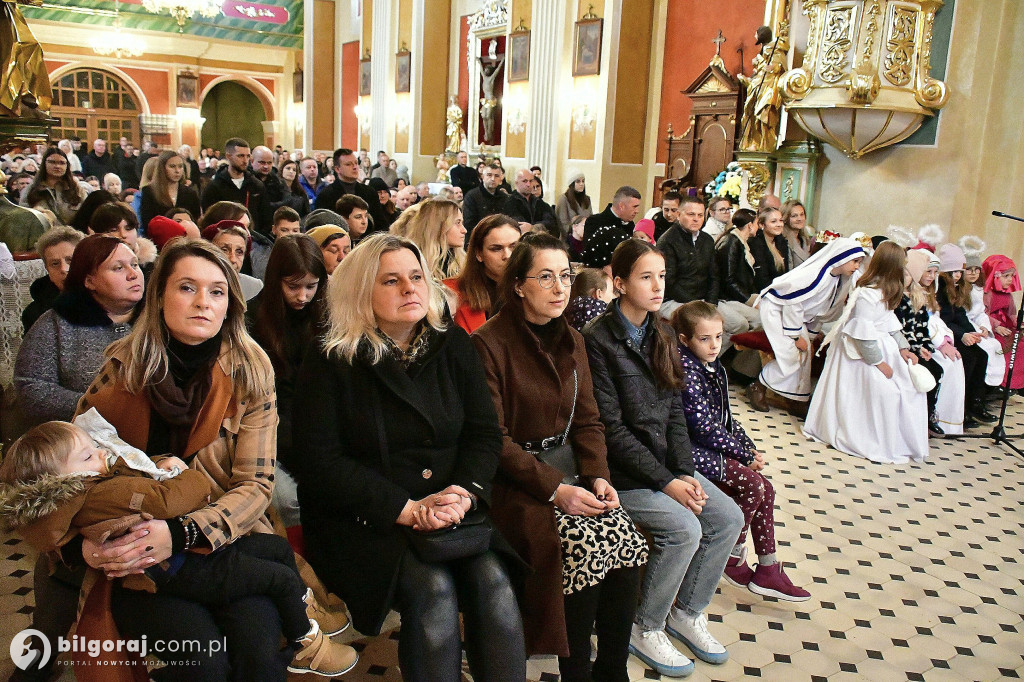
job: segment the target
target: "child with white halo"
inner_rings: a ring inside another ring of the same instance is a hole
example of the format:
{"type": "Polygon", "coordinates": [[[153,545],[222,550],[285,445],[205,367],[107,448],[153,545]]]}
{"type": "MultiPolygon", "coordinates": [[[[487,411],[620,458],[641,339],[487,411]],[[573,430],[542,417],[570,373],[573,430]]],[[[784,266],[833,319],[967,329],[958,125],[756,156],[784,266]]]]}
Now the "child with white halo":
{"type": "Polygon", "coordinates": [[[964,279],[972,285],[971,296],[971,307],[968,311],[968,317],[975,328],[984,337],[976,344],[989,355],[985,378],[986,385],[993,387],[1001,386],[1005,370],[1005,360],[1001,343],[994,337],[991,321],[986,311],[984,299],[984,278],[982,274],[982,258],[987,244],[977,236],[967,235],[959,240],[958,244],[963,251],[965,258],[964,279]]]}

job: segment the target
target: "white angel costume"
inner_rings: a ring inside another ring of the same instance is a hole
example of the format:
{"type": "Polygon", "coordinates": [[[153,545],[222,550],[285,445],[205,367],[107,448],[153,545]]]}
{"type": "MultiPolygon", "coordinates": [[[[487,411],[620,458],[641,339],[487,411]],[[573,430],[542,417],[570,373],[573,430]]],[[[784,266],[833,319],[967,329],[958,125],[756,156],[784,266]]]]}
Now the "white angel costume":
{"type": "Polygon", "coordinates": [[[1002,386],[1006,365],[1001,343],[993,336],[992,325],[985,308],[984,299],[984,288],[972,285],[971,296],[972,305],[968,313],[968,318],[978,332],[988,332],[987,336],[978,342],[978,347],[985,351],[988,357],[985,382],[989,386],[1002,386]]]}
{"type": "Polygon", "coordinates": [[[764,330],[772,347],[774,358],[762,368],[759,379],[764,386],[787,398],[797,401],[809,401],[812,387],[811,370],[812,351],[800,351],[795,344],[797,339],[804,338],[810,347],[811,340],[820,330],[822,324],[834,320],[841,314],[851,283],[850,278],[833,275],[831,270],[851,260],[865,256],[865,251],[859,243],[849,238],[837,238],[798,266],[777,278],[761,293],[758,305],[764,330]]]}
{"type": "Polygon", "coordinates": [[[963,433],[966,386],[964,367],[962,359],[951,360],[945,357],[938,349],[945,343],[953,343],[954,335],[952,331],[941,318],[939,312],[929,312],[928,330],[933,348],[932,357],[943,370],[936,399],[934,414],[935,418],[945,435],[959,435],[963,433]]]}
{"type": "Polygon", "coordinates": [[[878,289],[858,287],[854,289],[844,313],[825,341],[829,344],[825,366],[810,404],[803,432],[805,436],[826,443],[843,452],[881,463],[905,463],[910,460],[923,461],[928,453],[928,412],[926,395],[915,388],[907,364],[901,356],[899,339],[906,344],[898,318],[886,305],[878,289]],[[889,380],[875,365],[885,361],[892,369],[893,375],[889,380]]]}

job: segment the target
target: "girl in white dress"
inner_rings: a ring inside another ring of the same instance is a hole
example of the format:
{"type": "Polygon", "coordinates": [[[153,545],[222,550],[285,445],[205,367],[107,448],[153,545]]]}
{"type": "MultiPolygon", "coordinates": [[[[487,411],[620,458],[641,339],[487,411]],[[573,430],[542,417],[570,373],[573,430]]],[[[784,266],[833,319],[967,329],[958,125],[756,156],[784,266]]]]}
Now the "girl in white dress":
{"type": "Polygon", "coordinates": [[[988,357],[985,379],[986,386],[999,387],[1002,383],[1006,365],[1002,345],[993,335],[992,324],[986,311],[984,300],[984,281],[981,264],[986,245],[980,238],[969,234],[958,241],[965,255],[964,279],[972,285],[971,296],[971,306],[968,312],[968,318],[983,338],[976,344],[985,351],[988,357]]]}
{"type": "Polygon", "coordinates": [[[887,240],[879,246],[851,295],[843,314],[824,342],[830,345],[825,367],[811,402],[803,432],[808,437],[828,444],[841,451],[882,463],[904,463],[909,460],[924,461],[928,451],[926,395],[915,389],[907,363],[916,364],[917,359],[906,347],[907,343],[901,334],[902,326],[893,311],[902,299],[905,283],[906,254],[898,244],[887,240]]]}
{"type": "Polygon", "coordinates": [[[761,292],[758,305],[764,330],[772,347],[774,359],[763,367],[758,379],[747,388],[747,395],[753,407],[766,412],[765,391],[769,388],[789,400],[807,403],[811,393],[811,343],[824,323],[835,319],[842,312],[851,283],[851,277],[859,268],[866,253],[860,243],[848,238],[836,238],[800,265],[775,279],[770,286],[761,292]]]}

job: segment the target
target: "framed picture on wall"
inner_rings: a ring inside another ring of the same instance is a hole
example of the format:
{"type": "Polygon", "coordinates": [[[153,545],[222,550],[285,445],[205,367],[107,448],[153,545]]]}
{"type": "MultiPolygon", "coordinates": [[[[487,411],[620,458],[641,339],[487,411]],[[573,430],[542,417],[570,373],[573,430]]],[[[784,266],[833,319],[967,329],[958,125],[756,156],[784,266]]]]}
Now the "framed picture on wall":
{"type": "Polygon", "coordinates": [[[589,18],[585,17],[575,23],[575,45],[573,61],[573,76],[599,75],[600,71],[601,50],[602,42],[603,18],[589,18]]]}
{"type": "Polygon", "coordinates": [[[302,103],[304,95],[304,72],[300,69],[296,69],[293,75],[293,103],[302,103]]]}
{"type": "Polygon", "coordinates": [[[177,107],[198,107],[198,77],[194,74],[190,72],[182,72],[177,75],[177,107]]]}
{"type": "Polygon", "coordinates": [[[369,57],[360,60],[359,67],[359,96],[367,96],[371,94],[371,82],[372,78],[371,71],[371,61],[369,57]]]}
{"type": "Polygon", "coordinates": [[[411,73],[411,52],[407,50],[396,53],[395,90],[396,93],[406,93],[410,92],[411,73]]]}
{"type": "Polygon", "coordinates": [[[529,80],[530,55],[530,32],[527,30],[512,33],[510,37],[510,53],[509,82],[516,82],[529,80]]]}

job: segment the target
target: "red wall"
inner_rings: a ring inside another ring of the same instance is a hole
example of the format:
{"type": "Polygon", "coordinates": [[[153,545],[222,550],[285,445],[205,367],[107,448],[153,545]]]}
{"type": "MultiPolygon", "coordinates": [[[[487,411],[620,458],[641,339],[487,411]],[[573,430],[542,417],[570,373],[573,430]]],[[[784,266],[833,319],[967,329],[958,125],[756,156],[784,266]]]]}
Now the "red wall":
{"type": "Polygon", "coordinates": [[[737,49],[743,47],[742,73],[750,75],[752,61],[757,49],[754,45],[754,31],[764,22],[765,0],[715,0],[713,12],[708,10],[709,4],[695,0],[670,0],[667,13],[664,64],[658,132],[658,162],[664,162],[667,155],[666,129],[669,122],[673,124],[675,135],[681,135],[688,127],[692,101],[681,93],[708,65],[717,47],[711,42],[721,28],[726,41],[722,46],[721,54],[728,70],[734,75],[740,71],[741,63],[737,49]]]}
{"type": "Polygon", "coordinates": [[[342,130],[341,146],[350,149],[358,149],[359,141],[358,118],[354,110],[358,103],[360,44],[357,40],[342,44],[341,112],[342,130]]]}
{"type": "Polygon", "coordinates": [[[469,29],[469,16],[462,16],[460,20],[459,43],[458,97],[458,104],[463,111],[467,113],[463,121],[463,127],[468,132],[469,92],[467,56],[467,44],[469,29]]]}

